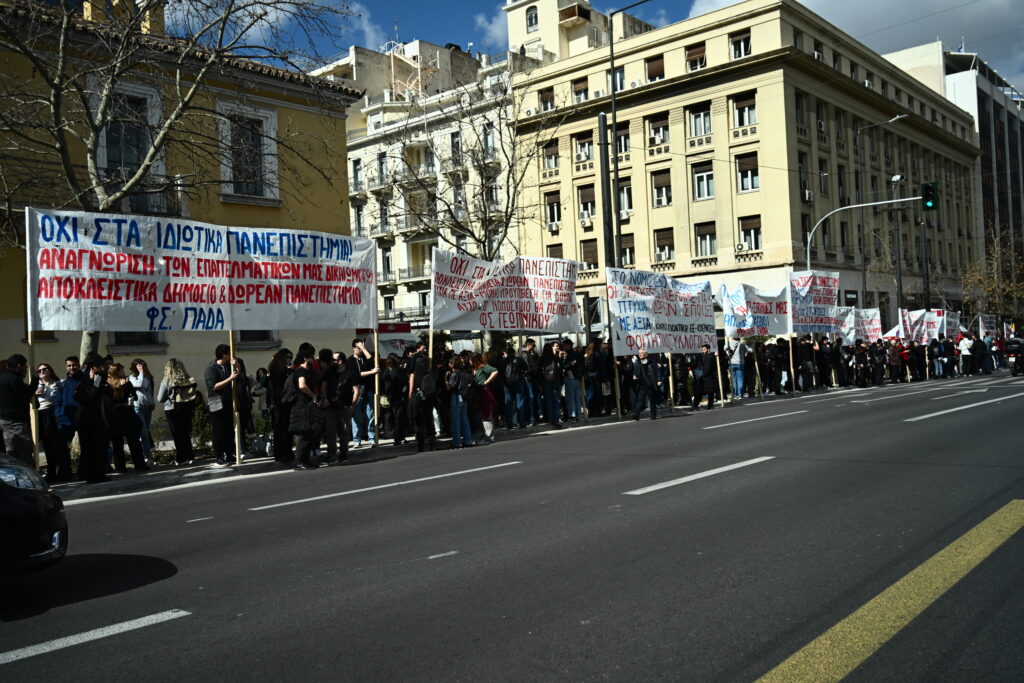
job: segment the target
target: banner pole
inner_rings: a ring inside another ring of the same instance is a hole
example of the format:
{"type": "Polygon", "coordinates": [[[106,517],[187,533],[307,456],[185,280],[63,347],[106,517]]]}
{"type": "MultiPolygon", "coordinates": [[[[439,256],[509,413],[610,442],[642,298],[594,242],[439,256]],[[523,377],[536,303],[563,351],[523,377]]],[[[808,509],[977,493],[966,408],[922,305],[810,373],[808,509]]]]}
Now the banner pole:
{"type": "MultiPolygon", "coordinates": [[[[715,359],[716,373],[720,392],[719,397],[723,409],[725,405],[724,392],[724,386],[721,371],[719,356],[719,352],[715,351],[715,359]]],[[[716,344],[717,346],[717,339],[716,344]]]]}
{"type": "Polygon", "coordinates": [[[754,357],[755,373],[761,402],[764,402],[764,387],[760,372],[759,364],[756,352],[756,343],[755,348],[751,351],[754,357]]]}
{"type": "Polygon", "coordinates": [[[674,397],[675,395],[675,387],[673,361],[671,352],[665,352],[668,358],[669,374],[669,387],[670,409],[670,414],[674,411],[675,407],[674,397]]]}
{"type": "Polygon", "coordinates": [[[791,337],[789,348],[790,374],[791,391],[795,396],[796,386],[796,381],[794,360],[794,356],[796,348],[796,342],[797,336],[794,332],[791,337]]]}
{"type": "MultiPolygon", "coordinates": [[[[576,336],[576,350],[577,358],[583,361],[577,370],[580,374],[580,380],[581,414],[583,418],[589,418],[589,407],[586,398],[586,355],[585,357],[586,348],[583,349],[583,354],[580,353],[580,335],[577,331],[576,336]]],[[[587,339],[584,336],[584,341],[587,339]]]]}
{"type": "Polygon", "coordinates": [[[931,368],[930,349],[927,345],[925,348],[926,363],[925,368],[925,376],[926,380],[931,380],[931,368]]]}
{"type": "Polygon", "coordinates": [[[379,422],[380,404],[380,368],[379,345],[379,325],[374,328],[374,352],[373,357],[374,367],[377,371],[374,375],[374,413],[373,417],[374,423],[374,445],[378,445],[380,440],[379,422]]]}
{"type": "Polygon", "coordinates": [[[614,340],[610,338],[613,332],[611,324],[610,298],[606,295],[605,297],[607,316],[609,323],[609,345],[612,356],[612,360],[611,364],[613,372],[614,389],[616,405],[616,413],[617,419],[621,421],[623,419],[621,407],[621,394],[619,374],[619,370],[614,349],[614,340]]]}
{"type": "MultiPolygon", "coordinates": [[[[33,460],[36,471],[39,471],[41,462],[39,440],[39,429],[38,406],[36,398],[33,396],[30,406],[30,424],[31,436],[33,447],[33,460]]],[[[34,339],[33,331],[27,331],[28,357],[28,361],[30,377],[37,376],[36,369],[34,339]]],[[[48,470],[52,471],[52,464],[48,462],[48,470]]],[[[49,459],[50,454],[46,453],[49,459]]]]}
{"type": "MultiPolygon", "coordinates": [[[[237,378],[232,380],[231,384],[232,404],[234,427],[234,441],[236,465],[241,465],[242,461],[242,438],[238,396],[237,395],[237,378]]],[[[230,355],[232,363],[236,361],[235,338],[235,333],[233,329],[229,331],[229,337],[230,355]]]]}

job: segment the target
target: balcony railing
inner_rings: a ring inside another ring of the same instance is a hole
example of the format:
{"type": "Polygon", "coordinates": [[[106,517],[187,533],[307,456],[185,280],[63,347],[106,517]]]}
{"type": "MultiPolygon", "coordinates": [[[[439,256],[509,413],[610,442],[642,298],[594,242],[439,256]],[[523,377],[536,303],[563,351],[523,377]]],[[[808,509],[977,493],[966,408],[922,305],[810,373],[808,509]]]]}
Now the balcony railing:
{"type": "Polygon", "coordinates": [[[350,194],[360,194],[366,191],[366,182],[362,177],[357,179],[351,179],[349,183],[350,194]]]}
{"type": "Polygon", "coordinates": [[[379,311],[378,318],[382,321],[404,321],[420,319],[429,317],[429,307],[425,306],[419,306],[417,307],[412,307],[384,310],[379,311]]]}
{"type": "Polygon", "coordinates": [[[370,229],[370,234],[372,237],[389,235],[393,232],[394,228],[393,224],[389,221],[382,221],[372,225],[370,229]]]}
{"type": "Polygon", "coordinates": [[[405,280],[420,279],[429,277],[431,272],[431,268],[428,264],[427,265],[419,266],[400,269],[400,279],[405,280]]]}
{"type": "Polygon", "coordinates": [[[395,272],[392,270],[385,271],[377,272],[377,279],[379,284],[385,283],[392,282],[396,281],[395,272]]]}

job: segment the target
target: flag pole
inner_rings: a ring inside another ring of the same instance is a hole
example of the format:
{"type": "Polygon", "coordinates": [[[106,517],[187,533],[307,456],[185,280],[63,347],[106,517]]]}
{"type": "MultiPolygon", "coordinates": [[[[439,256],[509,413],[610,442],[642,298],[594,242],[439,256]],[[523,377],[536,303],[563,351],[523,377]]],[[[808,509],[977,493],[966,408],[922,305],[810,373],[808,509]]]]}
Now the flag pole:
{"type": "MultiPolygon", "coordinates": [[[[232,409],[233,413],[235,457],[236,465],[242,464],[242,443],[241,426],[238,397],[237,378],[231,381],[232,409]]],[[[232,328],[229,332],[229,339],[230,355],[232,364],[236,363],[235,337],[235,333],[232,328]]]]}

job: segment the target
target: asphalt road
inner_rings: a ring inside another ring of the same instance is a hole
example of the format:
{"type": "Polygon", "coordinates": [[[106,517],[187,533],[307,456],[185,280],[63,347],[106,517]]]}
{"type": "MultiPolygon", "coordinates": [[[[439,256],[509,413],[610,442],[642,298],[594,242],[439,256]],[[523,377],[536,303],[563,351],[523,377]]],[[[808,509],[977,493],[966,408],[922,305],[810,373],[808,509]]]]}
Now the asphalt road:
{"type": "Polygon", "coordinates": [[[443,451],[311,472],[282,472],[68,505],[72,552],[58,568],[5,582],[0,613],[0,679],[5,680],[192,680],[541,681],[644,680],[745,681],[769,674],[777,680],[1018,680],[1024,668],[1024,534],[1024,448],[1024,380],[996,376],[822,394],[659,419],[577,428],[464,451],[443,451]]]}

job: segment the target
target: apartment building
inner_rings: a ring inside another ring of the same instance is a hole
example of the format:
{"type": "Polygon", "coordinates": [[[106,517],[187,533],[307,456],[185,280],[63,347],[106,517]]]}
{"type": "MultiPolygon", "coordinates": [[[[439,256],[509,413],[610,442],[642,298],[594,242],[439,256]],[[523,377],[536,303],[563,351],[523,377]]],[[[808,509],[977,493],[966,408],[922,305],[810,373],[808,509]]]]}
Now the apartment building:
{"type": "MultiPolygon", "coordinates": [[[[808,235],[821,217],[846,205],[917,195],[921,181],[941,183],[941,210],[923,215],[915,203],[897,210],[853,209],[828,218],[812,236],[811,267],[839,271],[843,304],[880,305],[887,320],[895,320],[896,264],[899,258],[905,303],[912,307],[923,298],[923,273],[928,265],[933,304],[959,305],[961,268],[981,252],[976,211],[980,199],[973,169],[979,153],[971,115],[793,0],[750,0],[705,15],[615,41],[616,72],[610,71],[608,45],[571,54],[513,80],[516,97],[549,112],[566,111],[556,142],[535,166],[544,217],[524,224],[521,247],[524,254],[558,256],[582,262],[581,289],[600,295],[606,260],[598,141],[598,113],[611,111],[611,89],[615,90],[618,126],[612,142],[619,166],[619,185],[612,192],[621,231],[620,262],[626,266],[658,271],[686,280],[710,279],[714,285],[780,287],[788,271],[803,269],[808,235]]],[[[537,115],[517,121],[520,134],[529,135],[545,123],[537,115]]],[[[510,43],[523,32],[510,11],[510,43]]]]}
{"type": "Polygon", "coordinates": [[[981,187],[981,201],[975,206],[976,224],[984,227],[984,238],[988,244],[1001,240],[1009,247],[1011,258],[1021,258],[1024,254],[1024,155],[1024,96],[975,53],[945,50],[941,42],[934,42],[883,55],[890,61],[973,116],[981,154],[976,163],[976,171],[981,187]]]}
{"type": "Polygon", "coordinates": [[[522,111],[511,98],[510,74],[532,70],[555,55],[536,49],[531,57],[514,50],[496,55],[471,55],[452,44],[442,47],[422,41],[407,43],[391,43],[378,52],[356,47],[345,58],[317,73],[346,79],[365,91],[361,103],[350,113],[348,134],[350,217],[353,234],[376,239],[381,321],[409,322],[415,329],[428,327],[432,249],[436,247],[488,259],[508,259],[517,253],[519,222],[534,209],[521,200],[533,195],[523,185],[527,160],[539,154],[535,140],[524,145],[510,124],[522,111]]]}
{"type": "Polygon", "coordinates": [[[536,54],[540,51],[553,54],[558,60],[608,45],[614,35],[616,41],[653,30],[653,26],[627,13],[616,14],[613,21],[608,15],[594,9],[588,0],[510,0],[501,8],[507,13],[509,44],[509,50],[518,50],[527,54],[536,54]]]}

